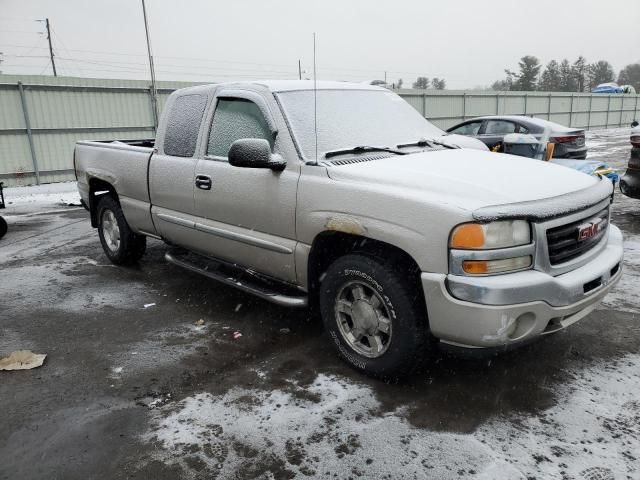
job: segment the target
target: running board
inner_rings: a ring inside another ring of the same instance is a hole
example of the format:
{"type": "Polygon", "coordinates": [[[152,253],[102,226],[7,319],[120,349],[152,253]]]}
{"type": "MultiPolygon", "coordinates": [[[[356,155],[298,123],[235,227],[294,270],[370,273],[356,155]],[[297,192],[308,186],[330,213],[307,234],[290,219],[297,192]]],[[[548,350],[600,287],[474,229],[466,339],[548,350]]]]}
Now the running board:
{"type": "Polygon", "coordinates": [[[184,253],[174,251],[165,253],[165,258],[168,262],[235,288],[241,290],[278,305],[290,307],[305,307],[309,304],[307,295],[291,286],[283,285],[281,289],[277,282],[268,280],[252,272],[224,262],[188,252],[184,253]]]}

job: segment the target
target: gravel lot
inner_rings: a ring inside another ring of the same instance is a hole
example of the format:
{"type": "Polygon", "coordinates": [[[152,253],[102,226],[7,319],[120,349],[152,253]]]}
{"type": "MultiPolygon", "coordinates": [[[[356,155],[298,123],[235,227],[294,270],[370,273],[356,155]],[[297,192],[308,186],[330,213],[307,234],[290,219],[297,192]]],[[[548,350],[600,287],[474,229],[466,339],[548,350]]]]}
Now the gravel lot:
{"type": "MultiPolygon", "coordinates": [[[[0,357],[22,348],[49,355],[43,367],[28,371],[0,373],[0,478],[109,478],[327,478],[640,479],[640,203],[617,194],[612,219],[625,233],[626,251],[624,278],[599,309],[567,330],[525,348],[489,359],[473,360],[440,355],[434,363],[404,384],[386,384],[358,375],[338,360],[317,321],[305,312],[280,308],[191,274],[164,262],[165,245],[152,240],[143,261],[136,268],[118,268],[108,263],[84,209],[68,204],[77,202],[73,184],[8,189],[5,216],[11,230],[0,243],[0,357]]],[[[589,133],[590,155],[624,169],[629,154],[628,129],[589,133]]]]}

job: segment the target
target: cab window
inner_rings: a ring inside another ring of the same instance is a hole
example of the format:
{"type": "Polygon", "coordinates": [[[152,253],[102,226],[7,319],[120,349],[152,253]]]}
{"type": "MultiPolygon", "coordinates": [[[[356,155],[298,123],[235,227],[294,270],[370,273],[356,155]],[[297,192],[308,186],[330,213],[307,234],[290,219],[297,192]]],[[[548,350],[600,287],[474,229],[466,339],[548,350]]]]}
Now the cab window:
{"type": "Polygon", "coordinates": [[[232,143],[238,139],[249,138],[267,139],[273,148],[273,136],[263,115],[258,106],[253,102],[248,100],[223,98],[218,100],[211,127],[207,149],[207,155],[226,158],[232,143]]]}
{"type": "Polygon", "coordinates": [[[166,155],[182,157],[192,157],[195,151],[198,134],[207,101],[207,95],[192,94],[179,96],[175,101],[169,113],[167,123],[163,148],[166,155]]]}

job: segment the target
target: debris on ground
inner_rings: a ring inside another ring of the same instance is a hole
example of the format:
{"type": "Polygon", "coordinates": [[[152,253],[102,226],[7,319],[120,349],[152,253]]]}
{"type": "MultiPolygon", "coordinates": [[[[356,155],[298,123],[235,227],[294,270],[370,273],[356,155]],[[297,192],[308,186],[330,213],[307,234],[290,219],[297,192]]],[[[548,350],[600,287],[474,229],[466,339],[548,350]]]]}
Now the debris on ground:
{"type": "Polygon", "coordinates": [[[0,359],[0,370],[26,370],[40,367],[43,363],[47,355],[45,354],[36,354],[28,350],[22,350],[18,351],[14,351],[7,357],[0,359]]]}
{"type": "Polygon", "coordinates": [[[194,323],[195,325],[200,326],[204,325],[205,323],[204,319],[200,319],[194,323]]]}
{"type": "Polygon", "coordinates": [[[240,338],[241,336],[242,338],[242,333],[241,333],[237,331],[236,330],[233,334],[233,338],[236,339],[240,338]]]}
{"type": "Polygon", "coordinates": [[[151,303],[147,304],[144,304],[144,307],[145,309],[156,305],[156,303],[151,303]]]}
{"type": "Polygon", "coordinates": [[[236,305],[235,310],[236,313],[242,308],[243,304],[241,303],[240,303],[236,305]]]}
{"type": "Polygon", "coordinates": [[[281,334],[289,334],[291,330],[288,328],[282,328],[279,330],[281,334]]]}

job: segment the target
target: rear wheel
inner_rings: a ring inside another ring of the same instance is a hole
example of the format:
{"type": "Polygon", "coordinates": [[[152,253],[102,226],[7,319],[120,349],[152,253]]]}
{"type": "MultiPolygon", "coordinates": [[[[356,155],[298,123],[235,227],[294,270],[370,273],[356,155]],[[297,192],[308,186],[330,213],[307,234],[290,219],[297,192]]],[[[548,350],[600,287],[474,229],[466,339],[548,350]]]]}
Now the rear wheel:
{"type": "Polygon", "coordinates": [[[339,259],[329,267],[320,287],[320,306],[325,327],[341,357],[357,369],[371,375],[387,379],[392,379],[405,376],[413,371],[425,357],[429,346],[428,324],[423,300],[414,280],[416,272],[407,273],[406,269],[399,270],[397,266],[374,257],[360,254],[350,254],[339,259]]]}
{"type": "Polygon", "coordinates": [[[98,207],[98,218],[99,222],[98,229],[100,240],[105,253],[112,263],[119,265],[129,265],[135,263],[144,255],[146,248],[146,237],[135,233],[131,230],[125,218],[119,203],[111,196],[105,195],[99,200],[98,207]]]}

